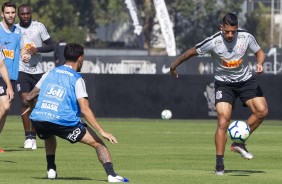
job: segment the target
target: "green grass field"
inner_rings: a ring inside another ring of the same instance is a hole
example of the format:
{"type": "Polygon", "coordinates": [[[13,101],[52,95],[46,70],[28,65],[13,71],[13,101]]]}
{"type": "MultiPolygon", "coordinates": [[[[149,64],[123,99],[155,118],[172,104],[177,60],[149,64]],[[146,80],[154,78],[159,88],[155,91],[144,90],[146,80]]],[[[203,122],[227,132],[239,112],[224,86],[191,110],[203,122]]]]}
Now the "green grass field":
{"type": "MultiPolygon", "coordinates": [[[[131,183],[138,184],[185,184],[189,183],[194,184],[200,183],[207,184],[223,183],[274,184],[282,182],[282,121],[273,121],[267,120],[249,139],[247,148],[255,155],[253,160],[245,160],[238,154],[231,152],[229,147],[232,142],[228,141],[225,156],[225,166],[226,174],[223,176],[214,176],[215,159],[214,134],[216,126],[216,120],[158,120],[136,119],[98,119],[101,125],[108,131],[117,137],[119,143],[115,145],[107,144],[112,154],[115,171],[121,175],[128,177],[131,183]]],[[[6,124],[0,138],[0,147],[5,149],[6,153],[0,153],[0,183],[14,184],[16,183],[23,184],[54,183],[59,184],[68,183],[80,183],[85,184],[92,183],[106,183],[106,176],[104,170],[98,161],[94,149],[88,146],[78,143],[73,145],[64,140],[58,139],[58,145],[56,159],[58,177],[57,181],[45,179],[46,175],[46,168],[45,153],[43,141],[38,139],[38,149],[33,151],[23,149],[24,136],[23,129],[20,117],[16,116],[8,116],[6,124]]]]}

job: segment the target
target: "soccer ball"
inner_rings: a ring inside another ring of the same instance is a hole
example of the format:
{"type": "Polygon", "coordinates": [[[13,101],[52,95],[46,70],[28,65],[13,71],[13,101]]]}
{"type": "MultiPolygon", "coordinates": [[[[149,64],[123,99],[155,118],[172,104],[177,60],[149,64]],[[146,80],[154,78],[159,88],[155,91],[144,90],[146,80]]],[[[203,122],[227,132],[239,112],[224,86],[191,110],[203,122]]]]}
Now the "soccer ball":
{"type": "Polygon", "coordinates": [[[245,122],[244,121],[240,121],[236,120],[231,123],[230,124],[228,128],[228,134],[232,141],[238,143],[244,143],[248,138],[250,134],[250,129],[249,125],[245,122]]]}
{"type": "Polygon", "coordinates": [[[170,110],[166,109],[162,111],[161,116],[162,119],[170,119],[172,116],[172,112],[170,110]]]}

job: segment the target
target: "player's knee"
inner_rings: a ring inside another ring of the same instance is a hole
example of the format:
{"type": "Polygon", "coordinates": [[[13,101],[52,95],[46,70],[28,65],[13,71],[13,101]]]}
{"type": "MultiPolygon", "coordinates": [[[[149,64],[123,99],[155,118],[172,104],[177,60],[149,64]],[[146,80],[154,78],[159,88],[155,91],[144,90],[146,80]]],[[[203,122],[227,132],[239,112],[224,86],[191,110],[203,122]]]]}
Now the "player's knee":
{"type": "Polygon", "coordinates": [[[218,129],[227,130],[230,119],[228,119],[224,116],[219,116],[218,119],[218,129]]]}
{"type": "Polygon", "coordinates": [[[268,114],[268,108],[266,104],[265,106],[261,106],[261,107],[256,109],[254,113],[255,116],[261,119],[264,119],[268,114]]]}
{"type": "Polygon", "coordinates": [[[1,108],[4,112],[5,113],[9,112],[10,108],[10,103],[1,103],[1,108]]]}
{"type": "Polygon", "coordinates": [[[28,108],[29,106],[27,101],[25,100],[24,99],[21,103],[21,107],[24,108],[28,108]]]}
{"type": "Polygon", "coordinates": [[[259,112],[260,116],[260,118],[265,118],[268,114],[268,108],[266,107],[259,112]]]}
{"type": "Polygon", "coordinates": [[[228,122],[226,121],[219,121],[218,124],[218,128],[217,126],[218,129],[226,131],[228,127],[228,122]]]}

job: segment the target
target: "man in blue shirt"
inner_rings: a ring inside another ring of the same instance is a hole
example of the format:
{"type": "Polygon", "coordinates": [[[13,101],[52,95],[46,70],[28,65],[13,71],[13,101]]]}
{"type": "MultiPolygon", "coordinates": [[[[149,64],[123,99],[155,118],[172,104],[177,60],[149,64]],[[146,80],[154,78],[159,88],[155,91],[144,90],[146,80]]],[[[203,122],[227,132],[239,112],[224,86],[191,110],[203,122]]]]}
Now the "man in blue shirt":
{"type": "Polygon", "coordinates": [[[39,138],[44,139],[45,141],[46,156],[47,160],[47,177],[50,179],[54,179],[57,177],[55,161],[56,140],[56,136],[67,140],[72,143],[81,142],[90,146],[96,149],[97,155],[100,161],[103,165],[108,176],[108,182],[128,182],[128,180],[116,174],[114,171],[111,158],[110,153],[104,143],[91,128],[81,121],[80,114],[82,114],[89,124],[101,134],[101,135],[112,143],[117,143],[116,138],[111,134],[105,131],[99,124],[96,119],[94,114],[89,106],[88,97],[84,81],[79,73],[76,73],[82,68],[84,57],[84,50],[82,46],[74,43],[66,44],[64,51],[64,56],[66,60],[65,64],[54,69],[44,74],[33,90],[28,94],[27,99],[32,110],[30,118],[39,138]],[[38,99],[35,105],[34,103],[38,94],[38,99]]]}
{"type": "MultiPolygon", "coordinates": [[[[15,82],[18,78],[19,64],[19,60],[21,56],[24,62],[28,61],[30,57],[26,50],[22,47],[24,47],[21,43],[21,33],[20,29],[15,26],[14,23],[16,15],[16,3],[6,2],[2,4],[2,14],[3,19],[0,23],[0,50],[3,54],[5,58],[4,59],[5,64],[8,71],[9,76],[11,85],[14,90],[15,86],[15,82]]],[[[0,79],[0,133],[4,126],[7,114],[8,114],[12,101],[8,90],[6,80],[5,82],[1,76],[0,79]]]]}

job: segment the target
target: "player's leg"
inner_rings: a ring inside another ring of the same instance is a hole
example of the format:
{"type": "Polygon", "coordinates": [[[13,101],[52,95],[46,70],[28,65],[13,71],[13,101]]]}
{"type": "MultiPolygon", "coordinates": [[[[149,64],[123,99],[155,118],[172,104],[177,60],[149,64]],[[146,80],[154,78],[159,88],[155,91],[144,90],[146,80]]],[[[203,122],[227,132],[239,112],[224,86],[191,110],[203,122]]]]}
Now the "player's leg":
{"type": "MultiPolygon", "coordinates": [[[[22,93],[20,94],[21,104],[21,116],[25,133],[25,137],[24,148],[28,149],[32,149],[33,143],[33,139],[35,142],[36,136],[36,132],[35,134],[35,130],[33,134],[32,133],[32,126],[29,117],[29,113],[24,113],[28,108],[29,107],[27,101],[26,102],[26,98],[28,94],[29,93],[22,93]]],[[[34,148],[36,149],[35,146],[34,148]]]]}
{"type": "Polygon", "coordinates": [[[250,129],[251,134],[262,122],[267,115],[268,114],[268,110],[267,103],[264,97],[262,89],[261,89],[259,84],[256,79],[257,78],[252,77],[241,86],[239,93],[240,91],[240,97],[241,101],[247,105],[250,109],[253,112],[247,121],[249,125],[251,130],[250,129]]]}
{"type": "Polygon", "coordinates": [[[55,135],[52,134],[52,132],[59,128],[59,126],[55,124],[53,124],[49,122],[42,122],[32,121],[32,124],[35,129],[38,133],[38,137],[43,140],[44,140],[45,146],[46,157],[47,165],[47,178],[50,179],[54,179],[57,177],[55,159],[55,155],[57,144],[55,135]]]}
{"type": "Polygon", "coordinates": [[[27,113],[23,113],[29,108],[26,98],[28,94],[34,87],[40,78],[41,76],[41,74],[37,74],[33,75],[27,73],[21,72],[19,72],[19,77],[17,83],[17,90],[21,100],[21,116],[25,133],[25,139],[24,148],[31,149],[35,149],[37,148],[36,141],[36,132],[32,126],[31,122],[29,118],[29,114],[27,113]]]}
{"type": "MultiPolygon", "coordinates": [[[[0,78],[0,133],[1,133],[5,124],[7,115],[8,115],[12,101],[10,101],[6,94],[6,91],[7,87],[3,79],[4,78],[0,78]]],[[[11,82],[14,89],[15,83],[15,81],[11,80],[11,82]]],[[[0,149],[0,152],[4,152],[4,150],[2,149],[0,149]]]]}
{"type": "Polygon", "coordinates": [[[229,126],[232,110],[232,109],[236,96],[233,91],[233,84],[227,83],[225,82],[215,81],[215,106],[216,106],[218,122],[217,127],[215,134],[216,157],[216,169],[215,174],[218,175],[223,175],[224,173],[224,155],[227,138],[226,131],[227,133],[228,124],[229,126]]]}
{"type": "Polygon", "coordinates": [[[225,145],[227,140],[227,136],[226,134],[227,130],[230,120],[232,109],[232,105],[226,102],[219,102],[221,103],[217,103],[216,105],[218,120],[217,128],[215,134],[216,153],[218,155],[224,155],[225,149],[225,145]]]}
{"type": "MultiPolygon", "coordinates": [[[[258,83],[254,77],[253,77],[248,80],[244,82],[241,83],[240,87],[236,89],[242,102],[250,108],[252,112],[251,116],[248,118],[247,123],[249,124],[251,133],[259,126],[268,112],[267,104],[265,98],[263,97],[263,93],[258,83]]],[[[248,151],[244,143],[233,143],[231,146],[231,150],[232,150],[241,154],[243,158],[249,159],[253,159],[253,154],[248,151]]]]}
{"type": "Polygon", "coordinates": [[[108,149],[104,143],[91,128],[87,126],[85,135],[83,137],[80,142],[91,146],[96,149],[96,152],[99,160],[102,164],[105,170],[108,177],[108,182],[128,182],[128,178],[124,178],[116,174],[114,170],[110,153],[108,149]]]}
{"type": "Polygon", "coordinates": [[[220,175],[224,174],[224,155],[227,138],[226,132],[229,124],[232,110],[232,106],[230,103],[224,102],[218,102],[216,105],[218,120],[217,128],[215,134],[216,155],[216,175],[220,175]]]}
{"type": "Polygon", "coordinates": [[[247,122],[249,122],[248,123],[250,127],[250,131],[251,133],[256,130],[256,129],[263,121],[266,116],[267,116],[268,112],[268,108],[267,103],[264,97],[256,97],[252,99],[246,101],[247,106],[251,109],[252,113],[247,122]]]}
{"type": "Polygon", "coordinates": [[[1,133],[5,124],[6,118],[8,113],[10,109],[11,103],[6,95],[2,95],[4,96],[0,96],[0,133],[1,133]]]}
{"type": "MultiPolygon", "coordinates": [[[[6,118],[7,115],[10,109],[11,103],[11,102],[8,98],[6,94],[6,91],[7,87],[2,77],[0,79],[0,133],[1,133],[5,124],[6,118]]],[[[15,85],[14,81],[11,81],[11,82],[13,86],[15,85]]]]}
{"type": "Polygon", "coordinates": [[[55,161],[55,154],[57,145],[56,138],[53,134],[43,141],[45,142],[46,159],[47,161],[47,178],[49,179],[53,179],[57,178],[56,166],[55,161]]]}

